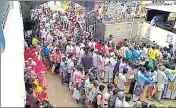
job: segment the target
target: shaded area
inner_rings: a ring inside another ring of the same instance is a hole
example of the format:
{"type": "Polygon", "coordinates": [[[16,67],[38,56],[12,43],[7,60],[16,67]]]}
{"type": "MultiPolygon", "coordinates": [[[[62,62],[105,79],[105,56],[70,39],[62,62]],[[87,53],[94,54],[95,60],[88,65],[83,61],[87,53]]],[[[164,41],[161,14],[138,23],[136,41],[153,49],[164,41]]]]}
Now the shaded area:
{"type": "MultiPolygon", "coordinates": [[[[31,20],[30,10],[36,8],[36,7],[45,3],[49,1],[20,1],[21,6],[21,10],[23,17],[24,30],[31,30],[33,25],[33,22],[31,20]]],[[[86,13],[89,12],[94,9],[94,1],[75,1],[75,3],[77,3],[82,6],[85,7],[86,7],[86,13]]]]}

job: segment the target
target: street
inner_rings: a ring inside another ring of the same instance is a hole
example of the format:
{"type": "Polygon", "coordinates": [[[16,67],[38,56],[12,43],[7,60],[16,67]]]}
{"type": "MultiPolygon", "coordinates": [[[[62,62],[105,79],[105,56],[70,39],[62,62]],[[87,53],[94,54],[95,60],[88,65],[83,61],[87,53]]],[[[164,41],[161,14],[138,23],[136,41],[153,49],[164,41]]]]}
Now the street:
{"type": "Polygon", "coordinates": [[[75,102],[77,101],[72,98],[72,95],[67,86],[67,84],[63,85],[62,86],[61,81],[58,75],[56,75],[48,73],[49,74],[46,74],[47,81],[48,85],[48,94],[49,100],[54,107],[83,107],[82,104],[78,104],[75,102]]]}

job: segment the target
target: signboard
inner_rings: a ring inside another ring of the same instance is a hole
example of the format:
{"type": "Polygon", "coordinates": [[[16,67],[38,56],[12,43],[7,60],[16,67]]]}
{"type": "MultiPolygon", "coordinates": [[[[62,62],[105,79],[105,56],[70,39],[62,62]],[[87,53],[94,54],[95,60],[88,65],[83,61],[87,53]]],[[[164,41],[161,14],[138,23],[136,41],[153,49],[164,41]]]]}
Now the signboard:
{"type": "Polygon", "coordinates": [[[170,44],[172,44],[173,40],[173,35],[169,34],[167,36],[166,42],[170,44]]]}

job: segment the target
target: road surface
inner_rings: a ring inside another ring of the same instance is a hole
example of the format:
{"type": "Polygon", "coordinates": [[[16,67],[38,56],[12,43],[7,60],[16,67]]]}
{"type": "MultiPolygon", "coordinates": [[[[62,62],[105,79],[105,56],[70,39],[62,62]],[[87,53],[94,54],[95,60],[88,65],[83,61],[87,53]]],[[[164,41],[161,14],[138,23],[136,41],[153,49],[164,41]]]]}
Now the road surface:
{"type": "Polygon", "coordinates": [[[78,104],[77,105],[76,100],[75,101],[72,97],[72,95],[68,88],[66,84],[64,85],[61,84],[61,81],[59,76],[57,75],[51,74],[50,73],[46,74],[46,75],[48,86],[48,94],[49,100],[54,107],[84,107],[80,104],[78,104]]]}
{"type": "MultiPolygon", "coordinates": [[[[61,78],[57,75],[49,73],[46,74],[46,75],[48,87],[48,94],[49,100],[54,107],[85,107],[81,104],[77,104],[76,102],[77,101],[72,98],[72,95],[67,86],[67,84],[63,85],[61,83],[61,78]]],[[[162,102],[164,107],[168,107],[169,106],[174,107],[176,108],[176,99],[175,101],[171,100],[162,100],[162,102]]],[[[157,105],[159,108],[160,104],[159,103],[153,100],[154,101],[148,101],[146,100],[148,103],[157,105]]]]}

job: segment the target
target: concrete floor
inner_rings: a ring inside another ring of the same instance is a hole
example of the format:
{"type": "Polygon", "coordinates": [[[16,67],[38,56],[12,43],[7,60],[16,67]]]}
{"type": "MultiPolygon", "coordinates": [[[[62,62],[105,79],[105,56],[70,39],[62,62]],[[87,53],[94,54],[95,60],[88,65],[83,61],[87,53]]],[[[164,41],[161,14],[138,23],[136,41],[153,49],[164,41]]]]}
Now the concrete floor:
{"type": "MultiPolygon", "coordinates": [[[[50,73],[46,74],[46,75],[48,86],[48,94],[49,100],[53,105],[55,107],[83,107],[83,105],[81,104],[77,104],[75,100],[72,97],[72,95],[68,88],[66,84],[64,85],[61,84],[61,81],[59,76],[57,75],[51,74],[50,73]]],[[[168,107],[169,106],[174,107],[176,108],[176,99],[175,101],[171,100],[162,100],[163,105],[164,107],[168,107]]],[[[148,103],[158,105],[156,106],[160,107],[160,104],[157,102],[153,100],[154,101],[150,101],[146,100],[148,103]]]]}

